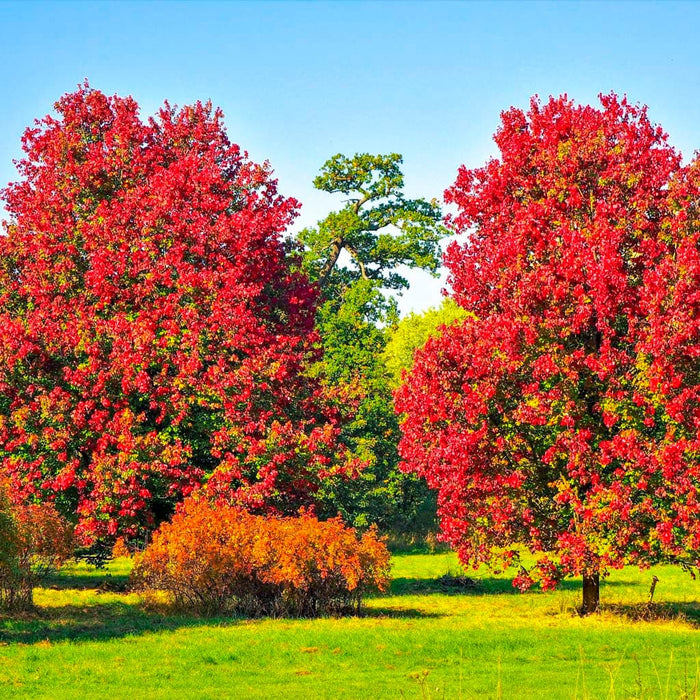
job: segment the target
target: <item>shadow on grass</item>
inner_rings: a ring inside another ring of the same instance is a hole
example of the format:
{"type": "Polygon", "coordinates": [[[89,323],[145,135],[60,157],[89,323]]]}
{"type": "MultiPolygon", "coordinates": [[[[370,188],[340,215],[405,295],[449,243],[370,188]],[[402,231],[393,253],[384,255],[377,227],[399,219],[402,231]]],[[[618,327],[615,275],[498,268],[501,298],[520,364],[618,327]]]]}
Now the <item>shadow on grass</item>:
{"type": "Polygon", "coordinates": [[[75,574],[61,572],[49,576],[41,582],[41,586],[55,590],[89,590],[93,589],[105,591],[124,592],[130,590],[130,579],[128,574],[114,574],[98,570],[93,573],[75,574]]]}
{"type": "Polygon", "coordinates": [[[363,607],[359,616],[361,618],[381,618],[404,619],[438,619],[444,617],[444,614],[429,612],[412,608],[405,608],[363,607]]]}
{"type": "MultiPolygon", "coordinates": [[[[409,595],[462,595],[475,596],[520,594],[520,590],[514,587],[511,578],[475,578],[445,575],[441,577],[432,579],[414,578],[396,578],[392,579],[390,595],[394,596],[409,595]]],[[[580,591],[582,584],[580,579],[566,579],[557,585],[557,590],[570,591],[580,591]]],[[[625,582],[611,581],[605,581],[600,585],[603,587],[625,585],[625,582]]],[[[540,592],[539,588],[534,588],[531,592],[540,592]]]]}
{"type": "Polygon", "coordinates": [[[10,616],[6,615],[0,617],[0,644],[32,644],[41,642],[80,641],[101,641],[135,635],[213,624],[235,624],[238,620],[206,619],[202,617],[152,614],[137,606],[118,602],[111,602],[107,604],[84,606],[70,605],[38,608],[34,611],[10,616]]]}
{"type": "Polygon", "coordinates": [[[601,606],[603,612],[611,613],[635,622],[649,622],[668,621],[683,622],[694,627],[700,628],[700,602],[660,602],[658,603],[614,604],[601,606]]]}
{"type": "MultiPolygon", "coordinates": [[[[55,643],[63,641],[81,642],[86,641],[101,641],[194,627],[230,626],[266,618],[248,618],[236,615],[211,617],[192,614],[171,612],[166,606],[154,611],[142,606],[117,601],[101,604],[84,606],[76,605],[67,605],[52,607],[39,607],[30,612],[0,615],[0,645],[19,644],[55,643]]],[[[399,608],[363,607],[358,618],[433,618],[441,616],[410,608],[399,608]]],[[[286,617],[286,621],[309,619],[286,617]]],[[[341,617],[358,617],[350,613],[341,617]]]]}

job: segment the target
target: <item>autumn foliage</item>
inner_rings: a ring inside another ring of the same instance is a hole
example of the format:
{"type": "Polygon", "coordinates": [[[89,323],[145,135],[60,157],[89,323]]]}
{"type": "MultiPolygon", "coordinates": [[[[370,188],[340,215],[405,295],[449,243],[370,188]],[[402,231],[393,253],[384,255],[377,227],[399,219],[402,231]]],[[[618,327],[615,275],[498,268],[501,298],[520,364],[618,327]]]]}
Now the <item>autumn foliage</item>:
{"type": "Polygon", "coordinates": [[[279,196],[268,165],[256,165],[226,136],[220,112],[200,103],[179,109],[167,105],[153,118],[143,122],[133,98],[108,97],[86,85],[57,101],[55,116],[47,116],[26,131],[22,142],[26,157],[17,164],[21,179],[3,191],[10,218],[0,239],[0,461],[16,495],[38,502],[50,502],[78,519],[77,532],[82,542],[133,535],[168,515],[175,503],[204,483],[212,494],[260,511],[293,512],[311,500],[323,476],[342,467],[342,451],[336,446],[336,417],[317,382],[305,374],[309,362],[318,358],[314,328],[315,292],[303,275],[293,272],[282,234],[296,214],[297,202],[279,196]]]}
{"type": "Polygon", "coordinates": [[[254,515],[238,507],[192,498],[184,502],[171,521],[162,525],[145,551],[136,556],[133,578],[140,587],[147,590],[163,590],[171,594],[176,605],[206,612],[236,611],[250,614],[314,616],[326,612],[359,609],[363,596],[370,590],[386,590],[389,578],[389,552],[372,529],[361,536],[337,519],[322,522],[304,511],[296,517],[254,515]]]}
{"type": "Polygon", "coordinates": [[[51,504],[37,505],[21,505],[12,502],[6,483],[0,483],[0,609],[18,610],[31,608],[33,601],[33,589],[41,576],[58,567],[73,554],[73,529],[69,522],[59,514],[51,504]]]}
{"type": "Polygon", "coordinates": [[[700,550],[700,375],[697,362],[700,351],[698,164],[685,169],[660,128],[650,123],[645,111],[613,96],[601,96],[601,107],[580,106],[563,97],[542,104],[534,98],[528,112],[513,108],[505,112],[495,140],[502,154],[479,169],[462,169],[445,198],[458,209],[450,224],[455,231],[469,234],[465,244],[452,243],[446,257],[455,301],[472,315],[428,342],[397,398],[398,410],[406,413],[401,448],[405,467],[424,476],[439,493],[439,513],[443,532],[466,564],[521,565],[522,547],[535,553],[536,565],[520,571],[515,584],[525,588],[538,580],[547,588],[568,575],[580,575],[597,585],[598,576],[627,563],[647,564],[662,559],[695,566],[700,550]]]}

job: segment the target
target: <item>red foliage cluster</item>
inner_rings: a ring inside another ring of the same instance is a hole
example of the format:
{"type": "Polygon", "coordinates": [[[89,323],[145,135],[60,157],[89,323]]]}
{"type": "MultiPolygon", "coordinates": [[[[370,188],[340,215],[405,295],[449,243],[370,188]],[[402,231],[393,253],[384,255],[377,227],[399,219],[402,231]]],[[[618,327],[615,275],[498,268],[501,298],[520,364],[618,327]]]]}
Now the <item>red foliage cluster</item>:
{"type": "Polygon", "coordinates": [[[359,607],[363,596],[370,590],[385,590],[389,580],[389,552],[372,529],[361,537],[338,518],[323,522],[303,511],[296,517],[264,516],[254,515],[237,507],[223,504],[215,505],[203,499],[191,498],[184,502],[170,523],[164,523],[155,534],[149,547],[135,558],[134,579],[144,589],[164,590],[172,594],[176,604],[209,612],[233,610],[250,614],[290,614],[307,616],[359,607]]]}
{"type": "Polygon", "coordinates": [[[459,208],[451,227],[470,236],[465,244],[452,244],[446,256],[455,300],[473,316],[427,343],[397,399],[398,410],[406,413],[401,448],[405,467],[424,476],[439,492],[439,510],[444,537],[457,547],[464,563],[516,564],[521,546],[537,553],[539,564],[516,581],[525,588],[537,579],[547,588],[567,574],[595,575],[632,561],[643,565],[662,558],[695,565],[700,551],[700,281],[700,165],[684,168],[661,129],[651,124],[645,111],[613,96],[603,96],[600,110],[560,98],[505,112],[495,139],[502,157],[474,170],[463,169],[445,197],[459,208]]]}
{"type": "Polygon", "coordinates": [[[60,565],[73,554],[73,529],[69,522],[59,514],[51,504],[35,505],[21,505],[12,502],[7,485],[3,482],[0,486],[0,609],[26,609],[31,607],[33,588],[38,578],[60,565]]]}
{"type": "Polygon", "coordinates": [[[335,420],[316,382],[304,373],[309,361],[316,358],[315,295],[306,278],[292,271],[282,233],[296,214],[297,202],[279,196],[267,165],[255,165],[226,137],[220,112],[200,103],[179,110],[166,105],[153,120],[141,121],[134,99],[106,96],[85,86],[56,103],[57,116],[47,116],[23,135],[25,158],[17,164],[22,178],[3,191],[11,218],[0,241],[0,459],[16,493],[42,501],[54,499],[65,512],[77,512],[82,542],[134,532],[153,521],[152,510],[165,510],[207,480],[209,490],[251,508],[291,511],[306,503],[329,468],[336,448],[335,420]]]}

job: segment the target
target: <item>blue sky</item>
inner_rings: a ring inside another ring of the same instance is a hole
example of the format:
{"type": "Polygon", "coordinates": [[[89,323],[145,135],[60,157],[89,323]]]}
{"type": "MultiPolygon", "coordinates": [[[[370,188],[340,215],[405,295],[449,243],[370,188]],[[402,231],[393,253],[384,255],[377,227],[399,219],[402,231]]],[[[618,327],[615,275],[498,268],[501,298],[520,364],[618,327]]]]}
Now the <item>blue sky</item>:
{"type": "MultiPolygon", "coordinates": [[[[578,102],[594,102],[598,93],[614,91],[649,106],[651,118],[663,126],[674,144],[689,158],[700,145],[700,45],[696,37],[700,21],[700,3],[686,2],[369,2],[23,2],[0,2],[0,184],[16,178],[12,160],[20,155],[20,134],[33,120],[49,112],[54,101],[86,78],[105,93],[133,94],[147,116],[166,100],[181,105],[206,98],[223,108],[230,137],[248,151],[254,160],[270,160],[280,182],[280,190],[304,203],[298,226],[310,225],[340,204],[329,195],[315,191],[310,183],[324,161],[337,152],[403,153],[408,195],[439,198],[455,178],[458,165],[478,166],[495,153],[491,137],[498,125],[499,113],[511,105],[526,106],[531,95],[568,94],[578,102]]],[[[419,310],[438,302],[441,283],[421,274],[411,276],[412,287],[400,304],[404,310],[419,310]]]]}

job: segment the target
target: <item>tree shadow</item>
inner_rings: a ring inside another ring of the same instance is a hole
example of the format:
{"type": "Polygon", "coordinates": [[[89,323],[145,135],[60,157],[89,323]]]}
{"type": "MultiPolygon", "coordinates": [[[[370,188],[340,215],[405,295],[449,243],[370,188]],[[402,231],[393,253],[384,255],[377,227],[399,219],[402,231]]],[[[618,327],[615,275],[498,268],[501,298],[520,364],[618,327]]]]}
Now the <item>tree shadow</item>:
{"type": "Polygon", "coordinates": [[[41,586],[52,590],[92,590],[122,592],[128,591],[131,587],[129,574],[118,574],[96,570],[97,571],[78,574],[59,572],[48,576],[42,581],[41,586]]]}
{"type": "Polygon", "coordinates": [[[372,618],[411,619],[438,619],[445,616],[442,614],[413,608],[401,607],[363,607],[358,617],[363,618],[372,618]]]}
{"type": "MultiPolygon", "coordinates": [[[[111,600],[107,602],[82,606],[71,604],[56,606],[39,607],[27,612],[0,615],[0,645],[21,644],[26,645],[66,641],[79,642],[102,641],[186,628],[216,626],[232,626],[254,620],[271,619],[264,617],[252,617],[236,614],[209,616],[188,612],[179,612],[165,604],[152,609],[144,605],[111,600]]],[[[336,618],[435,618],[441,615],[410,608],[369,607],[363,606],[358,616],[355,610],[342,614],[322,616],[336,618]]],[[[286,616],[274,619],[285,620],[305,620],[310,618],[286,616]]]]}
{"type": "Polygon", "coordinates": [[[239,620],[205,618],[188,615],[166,615],[149,613],[143,607],[116,601],[90,606],[70,605],[37,608],[33,611],[0,617],[0,644],[32,644],[44,642],[53,643],[63,641],[102,641],[129,636],[211,624],[235,624],[239,620]]]}
{"type": "Polygon", "coordinates": [[[511,581],[498,579],[474,579],[467,577],[450,577],[456,580],[451,580],[446,576],[431,579],[419,578],[396,578],[392,579],[390,595],[394,596],[415,595],[466,595],[475,596],[496,593],[510,593],[517,592],[512,586],[511,581]],[[465,579],[461,582],[457,581],[458,578],[465,579]]]}
{"type": "Polygon", "coordinates": [[[619,616],[633,622],[656,622],[663,621],[682,622],[696,628],[700,628],[700,602],[646,602],[630,604],[607,604],[601,605],[601,611],[619,616]]]}
{"type": "MultiPolygon", "coordinates": [[[[513,586],[513,578],[497,578],[493,577],[475,578],[447,574],[434,579],[412,578],[396,578],[392,580],[390,595],[394,596],[411,595],[460,595],[477,596],[500,595],[514,595],[521,594],[520,590],[513,586]]],[[[581,579],[565,579],[557,585],[557,590],[564,591],[581,591],[581,579]]],[[[601,587],[625,585],[625,582],[611,581],[603,581],[601,587]]],[[[540,588],[532,588],[530,593],[541,593],[540,588]]]]}

